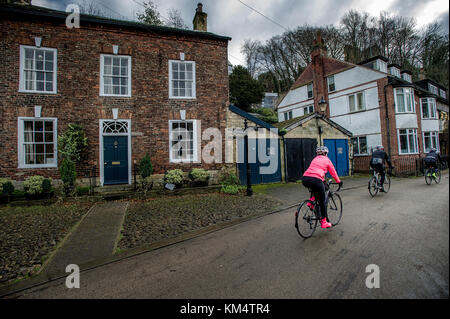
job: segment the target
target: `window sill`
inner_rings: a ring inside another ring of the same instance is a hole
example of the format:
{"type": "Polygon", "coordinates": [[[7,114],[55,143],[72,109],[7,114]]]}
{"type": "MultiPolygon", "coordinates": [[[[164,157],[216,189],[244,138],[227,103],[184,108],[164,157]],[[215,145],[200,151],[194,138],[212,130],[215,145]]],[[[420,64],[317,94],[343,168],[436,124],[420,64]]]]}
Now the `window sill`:
{"type": "Polygon", "coordinates": [[[359,113],[367,111],[367,109],[361,109],[363,110],[349,111],[348,115],[349,114],[359,113]]]}
{"type": "Polygon", "coordinates": [[[422,118],[422,120],[438,120],[438,118],[422,118]]]}
{"type": "Polygon", "coordinates": [[[196,100],[196,97],[179,97],[169,96],[169,99],[178,100],[196,100]]]}
{"type": "Polygon", "coordinates": [[[192,164],[197,163],[197,162],[196,158],[195,160],[170,160],[170,163],[177,164],[192,164]]]}
{"type": "Polygon", "coordinates": [[[360,157],[369,156],[368,152],[367,154],[353,154],[354,157],[360,157]]]}
{"type": "Polygon", "coordinates": [[[17,92],[21,93],[34,94],[40,94],[51,95],[55,95],[59,92],[55,91],[32,91],[20,90],[17,92]]]}
{"type": "Polygon", "coordinates": [[[414,112],[410,111],[412,112],[397,112],[396,110],[395,115],[411,114],[416,114],[415,110],[414,112]]]}
{"type": "Polygon", "coordinates": [[[399,155],[419,155],[419,152],[414,152],[416,153],[399,153],[399,155]]]}
{"type": "Polygon", "coordinates": [[[129,95],[122,95],[106,94],[101,94],[98,96],[103,97],[111,97],[126,98],[130,98],[133,96],[129,95]]]}
{"type": "Polygon", "coordinates": [[[37,169],[48,168],[52,168],[56,169],[58,168],[57,164],[53,164],[49,165],[20,165],[19,164],[18,169],[37,169]]]}

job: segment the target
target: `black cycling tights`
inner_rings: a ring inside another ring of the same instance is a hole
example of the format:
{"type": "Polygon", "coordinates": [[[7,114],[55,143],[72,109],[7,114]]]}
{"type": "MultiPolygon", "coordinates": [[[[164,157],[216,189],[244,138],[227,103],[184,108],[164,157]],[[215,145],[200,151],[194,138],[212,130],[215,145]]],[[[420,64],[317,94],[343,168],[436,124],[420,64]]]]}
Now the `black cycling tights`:
{"type": "Polygon", "coordinates": [[[321,219],[326,217],[328,221],[326,206],[325,205],[325,186],[322,180],[314,177],[307,176],[303,176],[302,181],[303,185],[308,188],[311,189],[316,200],[319,203],[321,219]]]}

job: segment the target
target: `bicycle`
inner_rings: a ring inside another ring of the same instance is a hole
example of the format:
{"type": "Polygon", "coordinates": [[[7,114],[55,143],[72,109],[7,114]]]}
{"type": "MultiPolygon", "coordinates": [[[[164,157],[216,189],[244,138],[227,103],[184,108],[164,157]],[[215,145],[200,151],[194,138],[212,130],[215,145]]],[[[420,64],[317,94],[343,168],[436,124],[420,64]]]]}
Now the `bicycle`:
{"type": "Polygon", "coordinates": [[[441,172],[439,168],[435,168],[432,166],[428,166],[425,171],[425,181],[427,185],[430,185],[432,183],[433,179],[437,185],[440,182],[441,178],[441,172]],[[432,174],[434,171],[435,175],[432,174]]]}
{"type": "MultiPolygon", "coordinates": [[[[295,227],[300,236],[306,239],[312,236],[317,226],[320,219],[319,209],[319,204],[317,200],[311,200],[313,196],[313,192],[310,188],[310,199],[303,201],[298,207],[295,214],[295,227]]],[[[332,192],[329,185],[334,184],[339,185],[338,183],[332,183],[331,180],[325,181],[326,193],[325,206],[326,204],[328,215],[328,219],[334,228],[341,220],[343,207],[341,198],[339,194],[337,194],[341,187],[339,186],[337,190],[332,192]]]]}
{"type": "Polygon", "coordinates": [[[391,171],[394,167],[393,167],[389,169],[389,173],[385,175],[385,179],[382,187],[381,184],[381,177],[379,173],[373,168],[371,168],[373,176],[369,179],[368,183],[368,187],[370,195],[373,197],[375,197],[380,189],[383,189],[385,193],[389,193],[391,183],[390,179],[391,171]]]}

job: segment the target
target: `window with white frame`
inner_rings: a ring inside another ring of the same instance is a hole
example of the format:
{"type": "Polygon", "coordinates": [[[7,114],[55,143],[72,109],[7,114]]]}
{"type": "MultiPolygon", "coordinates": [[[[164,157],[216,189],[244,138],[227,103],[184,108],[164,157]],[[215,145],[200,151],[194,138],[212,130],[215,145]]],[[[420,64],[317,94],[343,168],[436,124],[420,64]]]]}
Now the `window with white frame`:
{"type": "Polygon", "coordinates": [[[195,62],[191,61],[181,61],[169,60],[169,98],[178,98],[191,99],[196,98],[196,85],[195,66],[195,62]]]}
{"type": "Polygon", "coordinates": [[[328,88],[328,92],[332,92],[335,91],[335,80],[334,75],[327,77],[328,88]]]}
{"type": "Polygon", "coordinates": [[[446,91],[441,89],[439,90],[440,92],[440,96],[445,99],[446,99],[446,91]]]}
{"type": "Polygon", "coordinates": [[[379,59],[375,61],[374,67],[375,69],[385,73],[387,73],[387,63],[385,61],[381,60],[380,61],[379,59]]]}
{"type": "Polygon", "coordinates": [[[313,83],[311,83],[307,85],[307,93],[308,99],[313,97],[313,83]]]}
{"type": "Polygon", "coordinates": [[[174,120],[169,122],[169,132],[170,162],[193,162],[197,160],[197,148],[196,150],[197,141],[196,120],[190,120],[182,121],[174,120]]]}
{"type": "Polygon", "coordinates": [[[19,158],[19,168],[30,168],[53,167],[57,167],[57,147],[56,143],[57,135],[57,122],[56,118],[19,118],[18,123],[18,128],[19,150],[18,154],[19,158]]]}
{"type": "Polygon", "coordinates": [[[352,112],[360,111],[365,109],[365,103],[364,94],[363,92],[359,92],[348,96],[349,106],[349,111],[352,112]]]}
{"type": "Polygon", "coordinates": [[[131,96],[131,57],[129,56],[107,55],[101,54],[100,83],[100,96],[131,96]]]}
{"type": "Polygon", "coordinates": [[[438,88],[435,86],[429,83],[428,85],[429,87],[429,91],[437,95],[438,95],[438,88]]]}
{"type": "Polygon", "coordinates": [[[367,140],[366,136],[360,136],[358,137],[352,138],[353,150],[353,154],[356,155],[368,155],[367,146],[367,140]]]}
{"type": "Polygon", "coordinates": [[[414,90],[411,88],[396,88],[395,91],[395,96],[396,112],[398,113],[415,112],[414,97],[414,90]]]}
{"type": "Polygon", "coordinates": [[[309,114],[314,112],[314,105],[310,105],[303,108],[304,115],[309,114]]]}
{"type": "Polygon", "coordinates": [[[421,104],[422,116],[423,119],[437,119],[436,105],[435,100],[434,98],[423,98],[421,99],[420,100],[421,104]]]}
{"type": "Polygon", "coordinates": [[[405,72],[403,73],[402,74],[402,79],[406,81],[411,83],[412,81],[411,75],[405,72]]]}
{"type": "Polygon", "coordinates": [[[399,150],[399,154],[407,154],[418,153],[417,133],[417,129],[399,129],[398,132],[399,150]]]}
{"type": "Polygon", "coordinates": [[[293,118],[293,114],[292,111],[288,111],[283,113],[284,115],[284,120],[286,120],[284,121],[289,120],[293,118]]]}
{"type": "Polygon", "coordinates": [[[56,93],[57,89],[57,49],[49,48],[40,48],[28,46],[20,46],[20,70],[19,91],[23,92],[38,93],[56,93]]]}
{"type": "Polygon", "coordinates": [[[424,152],[427,153],[431,150],[431,148],[439,149],[438,132],[434,131],[435,132],[431,131],[432,132],[424,132],[423,135],[424,148],[424,152]]]}

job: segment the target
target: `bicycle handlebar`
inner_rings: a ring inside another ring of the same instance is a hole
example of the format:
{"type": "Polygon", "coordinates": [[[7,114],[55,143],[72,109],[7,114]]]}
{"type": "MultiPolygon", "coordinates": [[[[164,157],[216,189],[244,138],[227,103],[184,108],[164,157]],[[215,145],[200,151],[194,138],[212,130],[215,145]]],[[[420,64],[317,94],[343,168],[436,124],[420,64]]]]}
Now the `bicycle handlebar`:
{"type": "Polygon", "coordinates": [[[340,183],[332,182],[331,178],[328,182],[327,180],[327,184],[330,185],[332,184],[339,185],[337,190],[335,191],[337,192],[341,189],[341,185],[340,183]]]}

